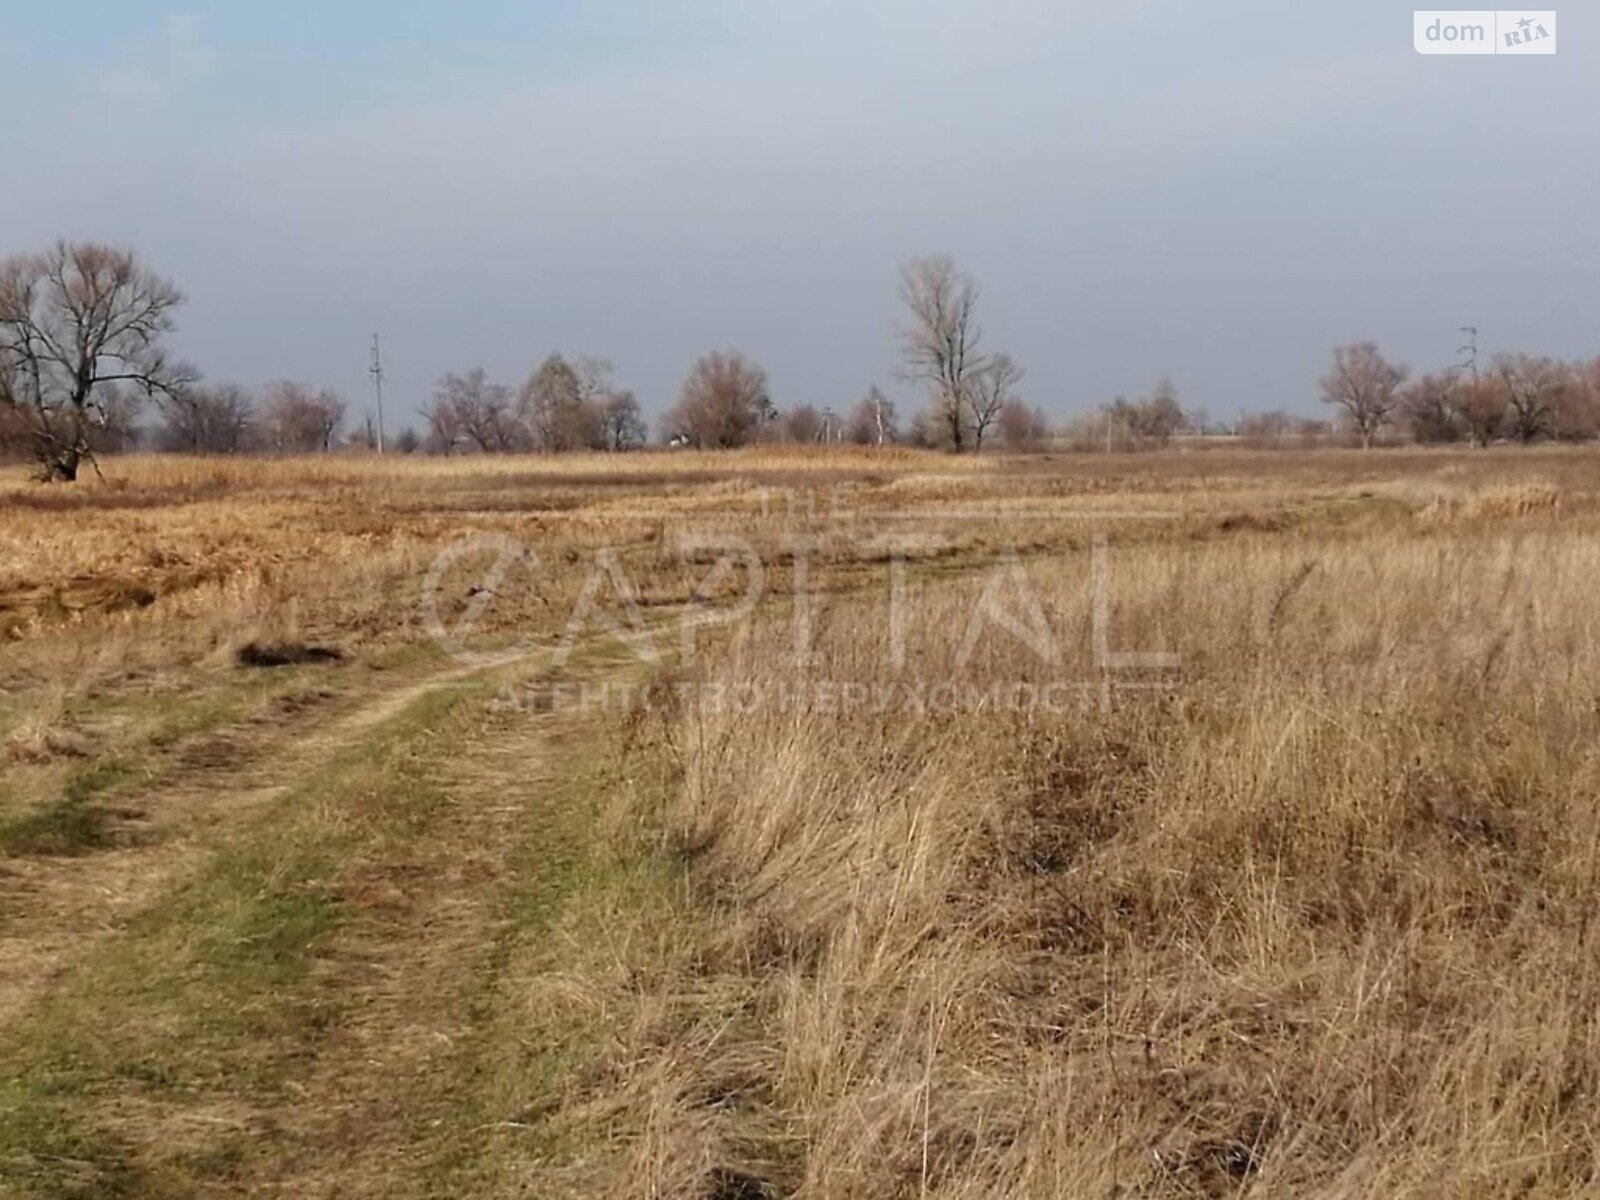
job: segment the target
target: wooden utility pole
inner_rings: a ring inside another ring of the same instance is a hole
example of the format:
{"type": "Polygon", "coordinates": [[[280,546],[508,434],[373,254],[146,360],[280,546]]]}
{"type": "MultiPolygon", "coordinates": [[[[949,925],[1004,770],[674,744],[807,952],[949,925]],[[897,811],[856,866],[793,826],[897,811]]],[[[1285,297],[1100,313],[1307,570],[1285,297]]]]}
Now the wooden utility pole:
{"type": "Polygon", "coordinates": [[[385,439],[383,397],[383,369],[381,361],[381,349],[379,335],[375,333],[372,340],[372,356],[369,371],[374,383],[376,399],[377,423],[377,453],[383,455],[385,448],[385,439]]]}

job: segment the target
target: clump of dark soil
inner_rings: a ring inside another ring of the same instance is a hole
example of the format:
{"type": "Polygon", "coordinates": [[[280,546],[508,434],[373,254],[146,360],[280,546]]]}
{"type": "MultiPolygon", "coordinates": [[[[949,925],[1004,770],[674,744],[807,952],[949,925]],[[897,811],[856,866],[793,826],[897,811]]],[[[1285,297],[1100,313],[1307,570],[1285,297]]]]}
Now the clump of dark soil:
{"type": "Polygon", "coordinates": [[[294,642],[268,643],[250,642],[236,650],[235,658],[239,667],[268,668],[308,664],[330,664],[343,661],[345,654],[337,648],[294,642]]]}

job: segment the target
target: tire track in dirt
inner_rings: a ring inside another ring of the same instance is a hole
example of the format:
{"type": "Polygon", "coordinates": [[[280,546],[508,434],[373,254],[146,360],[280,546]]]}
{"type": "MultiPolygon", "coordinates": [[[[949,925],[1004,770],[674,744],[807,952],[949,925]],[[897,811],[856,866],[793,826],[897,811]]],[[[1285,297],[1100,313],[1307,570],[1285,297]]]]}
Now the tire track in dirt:
{"type": "MultiPolygon", "coordinates": [[[[507,923],[506,891],[523,884],[516,861],[533,829],[541,839],[561,820],[553,811],[570,756],[595,735],[591,725],[553,713],[518,713],[511,722],[487,729],[439,773],[439,782],[457,799],[422,838],[386,846],[379,855],[354,865],[347,896],[360,911],[329,958],[360,977],[340,993],[356,1001],[295,1085],[292,1105],[253,1114],[252,1124],[281,1131],[277,1156],[255,1167],[259,1192],[323,1200],[430,1195],[429,1171],[441,1146],[470,1143],[460,1093],[461,1052],[482,1032],[465,984],[485,969],[485,957],[507,923]]],[[[570,677],[588,681],[622,678],[621,670],[577,671],[570,677]]]]}
{"type": "Polygon", "coordinates": [[[0,1027],[10,1023],[46,993],[60,977],[138,913],[197,869],[229,826],[268,805],[332,763],[342,753],[425,696],[503,668],[529,656],[521,649],[440,670],[373,694],[331,721],[316,712],[273,730],[242,769],[166,780],[151,791],[127,796],[124,801],[164,835],[148,842],[71,857],[20,857],[0,861],[0,1027]]]}

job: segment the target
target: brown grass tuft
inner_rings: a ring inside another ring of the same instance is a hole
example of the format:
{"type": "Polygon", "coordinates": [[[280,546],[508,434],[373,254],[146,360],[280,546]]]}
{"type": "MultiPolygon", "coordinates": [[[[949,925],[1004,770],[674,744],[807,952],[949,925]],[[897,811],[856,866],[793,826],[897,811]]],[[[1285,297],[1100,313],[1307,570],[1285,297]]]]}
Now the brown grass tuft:
{"type": "Polygon", "coordinates": [[[1530,481],[1511,484],[1500,484],[1473,489],[1461,494],[1437,497],[1418,514],[1425,523],[1446,524],[1456,521],[1489,520],[1558,514],[1561,507],[1561,490],[1547,481],[1530,481]]]}

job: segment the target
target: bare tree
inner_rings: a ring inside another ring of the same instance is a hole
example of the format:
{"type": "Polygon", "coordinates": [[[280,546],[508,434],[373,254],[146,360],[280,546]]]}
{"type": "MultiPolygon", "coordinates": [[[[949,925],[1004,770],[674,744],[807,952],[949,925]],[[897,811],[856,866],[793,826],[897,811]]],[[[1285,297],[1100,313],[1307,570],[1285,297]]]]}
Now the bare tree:
{"type": "Polygon", "coordinates": [[[609,364],[599,359],[580,360],[581,371],[559,354],[551,354],[538,368],[523,387],[519,401],[519,411],[524,422],[531,431],[535,448],[545,452],[559,452],[602,447],[604,429],[599,397],[609,384],[609,364]]]}
{"type": "Polygon", "coordinates": [[[1453,372],[1423,374],[1401,396],[1400,408],[1414,441],[1425,444],[1456,442],[1462,435],[1466,428],[1460,412],[1461,381],[1453,372]]]}
{"type": "Polygon", "coordinates": [[[580,404],[580,384],[577,374],[560,354],[552,354],[544,360],[523,385],[518,397],[518,416],[530,432],[533,447],[540,452],[549,453],[560,449],[559,442],[564,411],[580,404]]]}
{"type": "Polygon", "coordinates": [[[329,389],[316,390],[305,384],[285,381],[269,385],[262,407],[261,423],[269,445],[279,453],[306,453],[331,451],[344,420],[347,405],[343,397],[329,389]]]}
{"type": "Polygon", "coordinates": [[[1191,422],[1179,403],[1177,391],[1171,380],[1164,378],[1158,381],[1150,395],[1132,400],[1119,396],[1101,409],[1097,420],[1079,426],[1073,436],[1086,444],[1092,439],[1089,424],[1098,429],[1096,448],[1130,450],[1164,446],[1191,422]]]}
{"type": "Polygon", "coordinates": [[[1479,447],[1487,447],[1500,435],[1506,426],[1508,409],[1506,388],[1498,377],[1489,376],[1462,380],[1458,385],[1456,399],[1456,411],[1466,433],[1473,444],[1479,447]]]}
{"type": "Polygon", "coordinates": [[[564,423],[567,440],[595,450],[620,451],[636,448],[647,440],[648,432],[634,394],[615,386],[613,363],[604,357],[584,354],[576,356],[570,364],[577,383],[578,408],[572,409],[564,423]]]}
{"type": "Polygon", "coordinates": [[[877,386],[873,385],[866,396],[855,405],[847,419],[845,431],[846,439],[856,444],[881,446],[898,441],[900,437],[896,407],[877,386]]]}
{"type": "Polygon", "coordinates": [[[456,408],[445,392],[442,381],[436,387],[434,395],[421,411],[428,430],[426,442],[429,452],[449,456],[464,444],[465,438],[456,408]]]}
{"type": "Polygon", "coordinates": [[[164,449],[200,454],[236,454],[250,449],[254,438],[255,404],[247,391],[235,385],[219,385],[211,387],[191,386],[176,389],[157,401],[164,418],[159,440],[164,449]]]}
{"type": "Polygon", "coordinates": [[[800,405],[790,410],[782,419],[783,435],[786,440],[800,444],[814,443],[824,439],[825,427],[823,414],[814,405],[800,405]]]}
{"type": "Polygon", "coordinates": [[[745,445],[776,415],[770,398],[765,370],[737,352],[714,352],[697,360],[683,386],[678,404],[664,417],[664,430],[670,440],[682,439],[698,448],[731,448],[745,445]]]}
{"type": "Polygon", "coordinates": [[[970,428],[975,452],[981,452],[986,437],[1007,404],[1018,401],[1014,390],[1024,377],[1024,373],[1007,354],[996,354],[985,362],[981,369],[972,373],[969,385],[966,390],[966,401],[970,416],[970,428]]]}
{"type": "Polygon", "coordinates": [[[1408,374],[1407,367],[1389,362],[1371,341],[1342,345],[1334,349],[1332,369],[1322,382],[1323,401],[1343,408],[1346,419],[1359,437],[1363,448],[1370,448],[1379,429],[1391,422],[1399,403],[1399,394],[1408,374]]]}
{"type": "Polygon", "coordinates": [[[614,389],[614,366],[610,360],[599,356],[581,354],[572,359],[571,366],[577,381],[579,400],[598,409],[614,389]]]}
{"type": "Polygon", "coordinates": [[[1600,435],[1600,357],[1584,363],[1575,364],[1572,369],[1572,381],[1557,412],[1557,435],[1568,440],[1590,440],[1600,435]]]}
{"type": "Polygon", "coordinates": [[[901,272],[900,296],[911,313],[911,322],[898,331],[904,360],[903,377],[931,387],[935,414],[953,451],[961,453],[966,441],[969,399],[975,375],[983,371],[988,361],[978,349],[982,333],[975,319],[979,288],[973,278],[958,272],[951,258],[940,256],[912,261],[901,272]]]}
{"type": "Polygon", "coordinates": [[[1580,442],[1593,440],[1600,432],[1600,387],[1600,366],[1594,363],[1564,365],[1552,406],[1550,427],[1553,436],[1562,441],[1580,442]]]}
{"type": "Polygon", "coordinates": [[[44,254],[11,258],[0,264],[0,409],[8,412],[8,423],[23,426],[31,453],[46,479],[72,481],[86,459],[92,463],[98,431],[103,434],[142,397],[166,395],[190,381],[194,373],[169,361],[162,343],[173,327],[172,314],[184,299],[176,287],[140,266],[131,252],[99,245],[58,243],[44,254]],[[107,405],[114,394],[119,413],[107,405]]]}
{"type": "Polygon", "coordinates": [[[510,388],[489,380],[483,368],[474,368],[460,374],[447,374],[436,383],[433,399],[423,413],[435,446],[446,455],[465,445],[485,453],[510,452],[520,448],[526,440],[515,413],[510,388]]]}
{"type": "Polygon", "coordinates": [[[1170,378],[1162,377],[1155,385],[1151,393],[1136,405],[1133,415],[1133,427],[1135,435],[1144,441],[1164,445],[1191,424],[1180,403],[1176,386],[1170,378]]]}
{"type": "Polygon", "coordinates": [[[1508,426],[1511,434],[1524,444],[1553,433],[1555,416],[1564,392],[1576,386],[1571,370],[1566,365],[1548,357],[1538,357],[1525,354],[1504,354],[1496,357],[1493,363],[1493,373],[1502,386],[1508,410],[1508,426]]]}
{"type": "Polygon", "coordinates": [[[631,450],[643,445],[649,435],[637,400],[631,391],[608,391],[600,401],[600,413],[605,449],[615,452],[631,450]]]}
{"type": "Polygon", "coordinates": [[[1009,450],[1022,451],[1037,447],[1049,438],[1049,424],[1043,412],[1018,400],[1009,400],[1002,406],[996,425],[997,436],[1009,450]]]}

